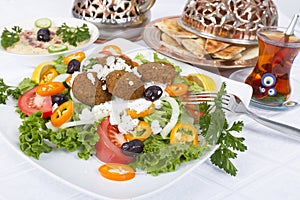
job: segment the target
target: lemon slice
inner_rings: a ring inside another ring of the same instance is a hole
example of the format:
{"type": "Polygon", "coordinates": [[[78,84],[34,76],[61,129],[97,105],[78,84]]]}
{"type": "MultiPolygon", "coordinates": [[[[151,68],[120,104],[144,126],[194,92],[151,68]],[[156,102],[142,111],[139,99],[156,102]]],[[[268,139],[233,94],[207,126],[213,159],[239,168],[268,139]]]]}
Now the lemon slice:
{"type": "Polygon", "coordinates": [[[50,69],[55,67],[54,66],[56,63],[52,61],[47,61],[42,63],[37,66],[32,74],[32,80],[36,82],[36,83],[40,83],[41,79],[42,78],[44,73],[50,69]]]}
{"type": "Polygon", "coordinates": [[[217,87],[215,81],[211,78],[210,77],[203,74],[190,74],[187,76],[188,80],[190,80],[196,82],[198,85],[204,88],[204,90],[209,91],[216,91],[217,89],[217,87]]]}

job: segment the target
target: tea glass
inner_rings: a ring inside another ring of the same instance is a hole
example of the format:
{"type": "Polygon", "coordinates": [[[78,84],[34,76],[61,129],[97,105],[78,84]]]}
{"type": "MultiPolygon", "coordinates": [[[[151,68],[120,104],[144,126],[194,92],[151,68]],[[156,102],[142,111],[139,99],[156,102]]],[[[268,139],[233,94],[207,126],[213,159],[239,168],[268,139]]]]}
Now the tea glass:
{"type": "Polygon", "coordinates": [[[257,34],[259,50],[259,54],[257,63],[250,75],[246,78],[245,83],[251,85],[253,89],[252,102],[254,105],[273,108],[280,107],[287,101],[291,93],[290,78],[290,74],[294,59],[300,51],[300,32],[295,31],[293,35],[285,35],[286,28],[280,27],[263,27],[257,30],[257,34]]]}

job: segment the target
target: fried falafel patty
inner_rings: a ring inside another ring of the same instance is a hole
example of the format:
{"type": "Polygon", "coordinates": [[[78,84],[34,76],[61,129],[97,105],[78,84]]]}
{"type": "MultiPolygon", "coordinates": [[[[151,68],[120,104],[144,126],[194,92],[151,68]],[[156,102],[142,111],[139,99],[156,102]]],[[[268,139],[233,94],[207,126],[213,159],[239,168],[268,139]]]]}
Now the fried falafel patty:
{"type": "Polygon", "coordinates": [[[105,102],[111,100],[111,95],[107,90],[103,90],[103,87],[104,83],[102,83],[102,81],[97,78],[97,73],[95,72],[81,72],[83,73],[78,74],[75,78],[72,85],[72,91],[75,98],[84,104],[92,106],[100,104],[105,102]]]}
{"type": "Polygon", "coordinates": [[[141,79],[131,72],[127,72],[123,71],[126,73],[120,72],[122,70],[117,70],[112,72],[107,75],[106,80],[107,87],[109,87],[109,91],[111,91],[112,95],[121,98],[125,100],[132,100],[137,99],[142,97],[145,89],[144,84],[141,79]]]}
{"type": "Polygon", "coordinates": [[[115,70],[111,72],[106,76],[106,84],[108,91],[108,92],[113,93],[114,88],[119,79],[127,72],[124,70],[115,70]]]}
{"type": "Polygon", "coordinates": [[[171,64],[164,62],[148,62],[146,63],[141,65],[137,67],[137,70],[140,75],[143,82],[151,82],[167,84],[171,84],[174,80],[176,76],[176,73],[174,68],[171,64]]]}

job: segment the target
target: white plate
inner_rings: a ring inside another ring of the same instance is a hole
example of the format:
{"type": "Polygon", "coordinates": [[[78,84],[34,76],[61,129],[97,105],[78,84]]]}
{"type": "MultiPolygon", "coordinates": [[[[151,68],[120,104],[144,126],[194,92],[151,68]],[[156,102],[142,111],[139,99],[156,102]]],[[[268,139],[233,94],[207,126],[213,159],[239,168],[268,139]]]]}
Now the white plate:
{"type": "MultiPolygon", "coordinates": [[[[164,189],[180,179],[197,167],[210,157],[214,150],[207,151],[200,159],[190,162],[184,164],[175,172],[164,174],[154,177],[151,175],[139,174],[132,180],[124,182],[118,182],[107,180],[100,175],[97,170],[101,163],[97,158],[92,158],[87,161],[78,159],[76,153],[68,153],[61,151],[54,151],[48,154],[42,154],[39,161],[25,155],[19,150],[18,129],[20,122],[18,115],[14,112],[15,108],[12,106],[1,106],[0,108],[0,119],[5,119],[6,123],[0,123],[0,132],[3,137],[15,151],[48,174],[58,179],[68,185],[76,188],[81,191],[102,199],[133,199],[152,195],[156,192],[164,189]]],[[[251,87],[245,84],[236,82],[219,76],[172,59],[168,58],[169,60],[182,67],[184,74],[195,72],[206,74],[213,78],[219,86],[224,80],[227,84],[227,91],[237,94],[248,106],[251,97],[252,91],[251,87]]],[[[118,45],[124,53],[133,58],[138,52],[148,56],[153,56],[153,51],[140,46],[124,39],[116,39],[98,46],[96,50],[101,50],[104,45],[111,44],[118,45]]],[[[232,115],[231,118],[232,119],[236,115],[232,115]]]]}
{"type": "MultiPolygon", "coordinates": [[[[97,27],[93,24],[89,22],[82,20],[74,18],[49,18],[52,22],[52,27],[59,27],[64,23],[65,23],[69,26],[79,27],[83,25],[83,24],[87,24],[91,36],[88,42],[83,45],[79,47],[74,48],[74,49],[61,52],[54,53],[38,54],[20,54],[8,52],[0,45],[0,50],[3,52],[18,56],[24,56],[32,58],[33,57],[46,57],[44,58],[51,57],[56,57],[59,55],[65,54],[66,55],[71,53],[72,52],[78,51],[86,48],[96,41],[98,39],[99,35],[99,31],[97,27]]],[[[27,20],[22,22],[18,22],[7,25],[4,26],[0,28],[0,35],[6,27],[10,31],[12,27],[17,26],[21,27],[23,31],[24,30],[29,30],[35,28],[35,27],[34,23],[36,19],[31,19],[33,20],[27,20]]]]}

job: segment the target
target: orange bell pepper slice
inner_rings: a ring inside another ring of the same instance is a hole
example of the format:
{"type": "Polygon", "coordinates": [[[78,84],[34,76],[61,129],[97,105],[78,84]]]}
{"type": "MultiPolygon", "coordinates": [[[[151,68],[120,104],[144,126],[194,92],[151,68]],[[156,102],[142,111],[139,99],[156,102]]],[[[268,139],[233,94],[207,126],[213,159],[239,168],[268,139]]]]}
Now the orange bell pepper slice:
{"type": "Polygon", "coordinates": [[[51,116],[51,118],[50,119],[53,126],[58,127],[60,126],[71,119],[71,116],[72,118],[74,108],[73,103],[72,101],[67,101],[57,107],[51,116]]]}
{"type": "Polygon", "coordinates": [[[65,87],[64,87],[63,83],[59,82],[46,82],[48,83],[41,84],[37,87],[36,92],[38,95],[43,96],[52,96],[60,93],[64,91],[65,87]]]}
{"type": "Polygon", "coordinates": [[[116,181],[125,181],[133,179],[135,177],[135,173],[134,169],[129,166],[125,164],[113,163],[106,163],[98,168],[98,170],[102,176],[108,179],[116,181]]]}

